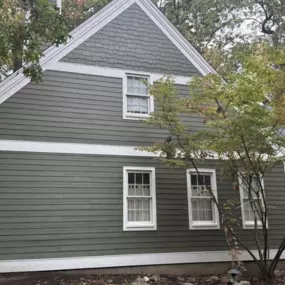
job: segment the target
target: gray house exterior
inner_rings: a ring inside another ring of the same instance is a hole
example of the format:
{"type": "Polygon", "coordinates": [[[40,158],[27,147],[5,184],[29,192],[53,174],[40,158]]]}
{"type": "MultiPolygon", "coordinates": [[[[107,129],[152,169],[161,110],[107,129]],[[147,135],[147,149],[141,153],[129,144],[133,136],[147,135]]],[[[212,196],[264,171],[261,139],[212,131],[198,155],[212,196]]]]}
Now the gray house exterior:
{"type": "MultiPolygon", "coordinates": [[[[19,70],[0,85],[0,226],[0,272],[8,272],[172,264],[186,263],[223,262],[230,260],[219,218],[210,200],[199,204],[198,209],[194,203],[193,186],[204,187],[191,171],[168,168],[152,154],[136,150],[136,146],[144,146],[166,138],[169,134],[164,130],[151,128],[140,120],[148,116],[155,106],[141,82],[141,78],[152,82],[166,74],[174,74],[178,92],[182,95],[188,95],[187,82],[194,76],[203,76],[214,71],[209,65],[164,17],[149,0],[115,0],[72,32],[72,37],[66,46],[49,48],[41,62],[44,72],[43,82],[39,84],[30,83],[19,70]]],[[[269,218],[269,225],[273,252],[284,235],[285,195],[283,190],[285,181],[284,168],[281,164],[263,179],[268,199],[275,208],[269,218]]],[[[232,189],[232,178],[222,175],[220,162],[209,160],[198,165],[215,191],[220,203],[233,198],[240,199],[240,192],[232,189]]],[[[244,211],[241,232],[248,244],[253,243],[250,222],[244,211]]],[[[202,119],[196,115],[186,117],[193,132],[203,127],[202,119]]],[[[250,259],[245,253],[243,260],[250,259]]]]}

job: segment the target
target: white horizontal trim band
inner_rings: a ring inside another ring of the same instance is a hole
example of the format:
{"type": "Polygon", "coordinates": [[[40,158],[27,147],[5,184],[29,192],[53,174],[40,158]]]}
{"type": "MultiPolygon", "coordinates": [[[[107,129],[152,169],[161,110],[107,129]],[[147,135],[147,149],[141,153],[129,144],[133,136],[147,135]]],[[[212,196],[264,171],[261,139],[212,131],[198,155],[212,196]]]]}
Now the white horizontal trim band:
{"type": "MultiPolygon", "coordinates": [[[[137,150],[136,146],[97,144],[75,143],[53,142],[32,141],[10,140],[0,140],[0,151],[30,152],[49,153],[83,154],[106,155],[123,156],[146,157],[159,157],[159,153],[153,153],[145,151],[137,150]]],[[[206,157],[206,159],[213,160],[220,158],[213,154],[213,155],[206,157]]]]}
{"type": "MultiPolygon", "coordinates": [[[[141,71],[129,70],[96,66],[77,64],[73,63],[61,62],[57,62],[47,67],[47,69],[65,72],[69,72],[82,74],[102,76],[120,78],[124,78],[128,74],[138,74],[147,76],[151,76],[153,81],[159,80],[164,74],[155,73],[151,73],[146,71],[141,71]]],[[[186,85],[191,79],[191,77],[181,76],[174,76],[175,82],[177,84],[186,85]]]]}
{"type": "MultiPolygon", "coordinates": [[[[185,252],[163,253],[138,254],[118,255],[97,256],[89,257],[58,258],[38,259],[8,260],[0,261],[0,273],[18,272],[37,271],[64,270],[94,268],[122,267],[127,266],[163,265],[172,264],[202,263],[217,262],[229,262],[231,259],[228,251],[209,251],[207,252],[203,251],[201,252],[185,252]]],[[[252,259],[247,252],[243,252],[239,259],[246,261],[250,261],[252,259]]],[[[277,250],[270,250],[270,256],[272,257],[276,254],[277,250]]],[[[285,259],[285,254],[283,254],[281,259],[285,259]]],[[[256,254],[258,252],[252,251],[256,254]]]]}
{"type": "Polygon", "coordinates": [[[123,156],[146,157],[154,157],[156,156],[152,153],[136,150],[134,146],[103,145],[97,144],[66,143],[50,142],[23,141],[7,140],[0,140],[0,151],[14,151],[23,152],[56,153],[76,154],[105,155],[123,156]]]}

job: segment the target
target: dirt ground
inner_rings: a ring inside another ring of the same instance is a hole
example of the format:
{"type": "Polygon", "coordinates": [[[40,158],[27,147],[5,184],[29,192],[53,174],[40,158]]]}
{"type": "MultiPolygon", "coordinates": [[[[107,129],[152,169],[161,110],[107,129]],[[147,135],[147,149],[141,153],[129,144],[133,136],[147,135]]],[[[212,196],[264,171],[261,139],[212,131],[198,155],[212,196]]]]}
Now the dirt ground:
{"type": "MultiPolygon", "coordinates": [[[[0,285],[91,285],[95,284],[100,285],[130,285],[138,279],[138,275],[90,275],[77,273],[69,274],[53,272],[43,272],[39,273],[6,274],[0,274],[0,285]]],[[[226,278],[219,275],[213,281],[209,282],[209,277],[211,280],[211,276],[201,276],[197,277],[192,275],[186,276],[187,275],[179,276],[159,276],[159,281],[149,281],[149,285],[182,285],[185,283],[191,283],[194,285],[226,285],[226,278]]],[[[278,285],[285,285],[285,277],[283,276],[276,279],[275,284],[278,285]]],[[[252,285],[263,285],[264,283],[256,278],[249,280],[252,285]]]]}

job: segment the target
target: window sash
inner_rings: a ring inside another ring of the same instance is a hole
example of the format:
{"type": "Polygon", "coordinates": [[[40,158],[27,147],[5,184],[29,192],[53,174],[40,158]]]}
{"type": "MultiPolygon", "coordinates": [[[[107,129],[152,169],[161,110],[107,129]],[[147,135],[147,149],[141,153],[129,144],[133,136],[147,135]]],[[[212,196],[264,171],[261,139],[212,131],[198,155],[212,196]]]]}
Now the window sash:
{"type": "Polygon", "coordinates": [[[127,108],[127,113],[133,115],[148,115],[150,112],[150,100],[149,96],[133,95],[126,94],[127,108]]]}
{"type": "Polygon", "coordinates": [[[212,198],[201,198],[203,199],[191,197],[192,209],[192,221],[195,222],[210,222],[210,223],[214,221],[214,215],[215,215],[214,211],[214,207],[213,203],[212,198]],[[200,202],[204,202],[206,201],[211,202],[207,205],[200,202]],[[206,218],[209,217],[211,218],[206,218]],[[196,201],[196,205],[195,203],[196,201]],[[197,205],[197,209],[196,207],[197,205]]]}
{"type": "Polygon", "coordinates": [[[147,87],[144,83],[143,81],[145,81],[149,82],[149,78],[148,77],[132,75],[127,75],[127,95],[144,96],[149,96],[147,87]]]}
{"type": "Polygon", "coordinates": [[[143,222],[148,223],[152,223],[152,197],[145,197],[141,198],[135,197],[136,198],[131,197],[127,197],[128,203],[128,210],[127,208],[128,214],[127,219],[128,223],[130,222],[139,223],[143,222]],[[131,200],[133,203],[132,208],[129,203],[131,200]],[[141,201],[142,203],[137,203],[141,201]],[[147,202],[145,203],[144,204],[143,202],[147,202]]]}
{"type": "MultiPolygon", "coordinates": [[[[243,198],[243,203],[244,217],[244,221],[247,223],[254,223],[255,212],[256,210],[251,208],[250,200],[247,198],[243,198]],[[248,218],[248,217],[252,217],[253,218],[248,218]]],[[[253,203],[257,203],[259,199],[253,199],[252,201],[253,203]]],[[[258,214],[256,214],[257,222],[261,222],[258,216],[258,214]]],[[[260,203],[262,202],[261,200],[260,203]]]]}

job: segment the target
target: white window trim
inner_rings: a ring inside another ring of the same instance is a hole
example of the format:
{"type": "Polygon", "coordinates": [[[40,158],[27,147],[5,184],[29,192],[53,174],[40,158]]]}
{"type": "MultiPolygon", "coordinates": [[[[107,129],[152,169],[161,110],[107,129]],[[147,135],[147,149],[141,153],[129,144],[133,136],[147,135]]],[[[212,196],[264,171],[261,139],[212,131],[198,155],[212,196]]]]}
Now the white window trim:
{"type": "MultiPolygon", "coordinates": [[[[128,76],[132,76],[144,78],[148,79],[149,84],[153,85],[153,77],[151,74],[147,73],[125,73],[123,80],[123,119],[136,120],[141,120],[146,119],[150,117],[150,114],[131,114],[127,112],[127,78],[128,76]]],[[[149,111],[151,114],[154,110],[154,100],[153,96],[148,95],[149,97],[149,111]]]]}
{"type": "Polygon", "coordinates": [[[155,168],[153,167],[141,167],[125,166],[127,167],[123,167],[123,230],[126,231],[138,231],[157,230],[157,222],[156,201],[156,187],[155,172],[155,168]],[[150,188],[150,192],[152,199],[152,206],[151,210],[152,214],[152,223],[146,222],[128,222],[128,207],[127,203],[128,189],[128,172],[130,171],[135,171],[150,172],[150,182],[151,186],[150,188]]]}
{"type": "MultiPolygon", "coordinates": [[[[186,170],[187,182],[187,193],[188,207],[189,225],[189,229],[193,230],[198,229],[196,230],[201,230],[206,229],[204,230],[213,229],[220,229],[220,224],[219,213],[216,205],[213,202],[215,220],[212,221],[214,222],[198,221],[192,221],[192,213],[191,192],[191,173],[197,173],[195,168],[191,168],[193,169],[188,169],[186,170]]],[[[213,194],[214,194],[217,201],[218,201],[217,190],[216,173],[215,169],[198,168],[199,173],[210,173],[212,177],[211,178],[211,183],[213,194]]]]}
{"type": "MultiPolygon", "coordinates": [[[[242,175],[244,174],[243,172],[239,172],[238,174],[238,178],[239,188],[240,198],[241,212],[243,229],[254,229],[255,227],[254,221],[246,221],[245,218],[244,205],[243,201],[244,197],[241,185],[242,185],[242,175]]],[[[257,221],[257,226],[258,228],[262,228],[262,226],[261,221],[257,221]]],[[[265,189],[264,186],[264,180],[262,177],[261,182],[263,189],[265,189]]],[[[267,221],[267,229],[268,227],[268,219],[267,221]]],[[[263,203],[262,199],[261,202],[263,203]]]]}

